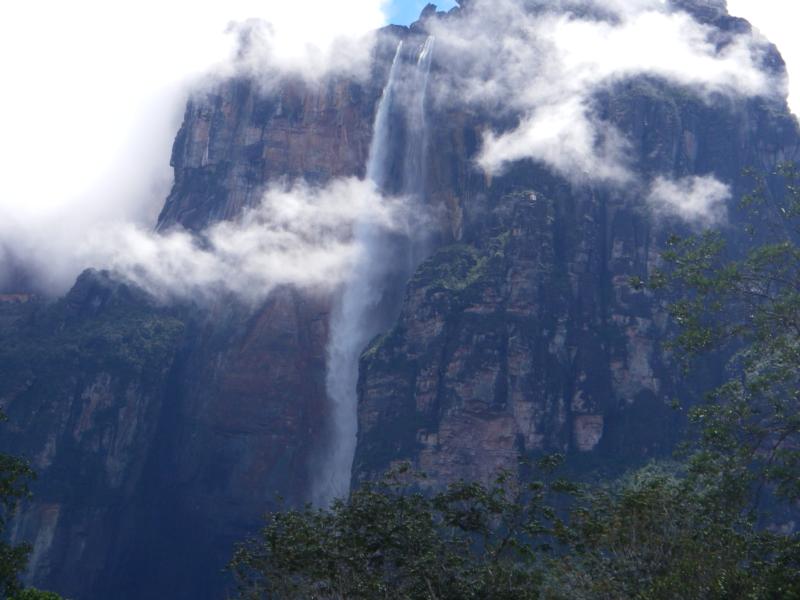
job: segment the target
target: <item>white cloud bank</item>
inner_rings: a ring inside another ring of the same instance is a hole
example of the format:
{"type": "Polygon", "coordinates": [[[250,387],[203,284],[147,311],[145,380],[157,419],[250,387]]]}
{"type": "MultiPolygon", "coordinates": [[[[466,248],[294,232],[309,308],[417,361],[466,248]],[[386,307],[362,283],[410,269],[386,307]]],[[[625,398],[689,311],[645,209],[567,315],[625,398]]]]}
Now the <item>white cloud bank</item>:
{"type": "MultiPolygon", "coordinates": [[[[312,78],[330,69],[359,69],[364,63],[359,40],[384,22],[384,0],[307,0],[299,3],[280,0],[172,0],[168,1],[44,0],[0,3],[0,52],[4,58],[4,92],[0,97],[0,164],[4,165],[0,189],[0,286],[11,255],[33,273],[43,287],[56,294],[65,290],[83,267],[104,265],[137,272],[135,263],[157,257],[167,265],[162,272],[149,265],[140,270],[143,284],[155,287],[184,268],[211,287],[222,285],[220,272],[240,260],[247,271],[266,265],[276,273],[292,273],[302,284],[316,279],[314,268],[275,269],[270,257],[302,258],[311,252],[260,255],[264,262],[250,261],[226,245],[219,235],[242,235],[244,249],[258,230],[246,225],[208,232],[208,247],[201,248],[179,233],[161,242],[148,233],[172,180],[168,157],[189,86],[216,64],[223,73],[236,46],[236,36],[224,34],[230,23],[260,16],[272,25],[250,25],[252,50],[241,57],[237,66],[257,73],[295,68],[312,78]],[[102,234],[118,248],[100,250],[102,234]]],[[[708,93],[762,94],[775,87],[757,70],[762,40],[745,35],[719,50],[706,29],[681,13],[667,13],[661,0],[597,0],[594,5],[617,16],[610,21],[596,22],[552,12],[533,17],[523,11],[521,0],[472,0],[474,16],[454,28],[443,24],[437,32],[437,56],[457,66],[458,78],[442,81],[438,93],[444,101],[465,102],[495,109],[499,115],[522,115],[517,128],[487,133],[480,161],[485,170],[499,173],[512,161],[533,157],[575,180],[627,181],[625,140],[614,128],[591,115],[592,94],[624,77],[648,72],[708,93]]],[[[562,0],[547,5],[585,5],[588,0],[562,0]]],[[[341,257],[354,249],[329,240],[341,257]]],[[[252,283],[255,289],[268,289],[271,280],[252,283]]],[[[288,282],[288,274],[273,279],[288,282]]],[[[794,9],[775,7],[783,14],[794,9]]],[[[184,290],[193,287],[184,277],[184,290]]]]}
{"type": "Polygon", "coordinates": [[[341,65],[341,45],[351,45],[384,23],[383,0],[305,0],[297,3],[280,0],[170,0],[161,3],[153,0],[41,0],[0,2],[0,54],[3,58],[3,92],[0,96],[0,165],[0,287],[12,253],[52,293],[63,292],[86,265],[75,250],[94,229],[124,228],[131,224],[146,229],[152,227],[171,183],[170,149],[179,125],[189,88],[208,71],[230,72],[230,60],[237,48],[238,36],[227,33],[230,23],[260,17],[272,24],[260,29],[258,62],[273,69],[292,69],[312,64],[317,75],[326,64],[341,65]]]}
{"type": "Polygon", "coordinates": [[[742,97],[782,92],[782,81],[772,81],[760,68],[766,47],[761,36],[741,34],[721,45],[717,30],[697,22],[685,12],[673,10],[659,0],[636,0],[609,2],[561,2],[557,4],[600,8],[607,19],[582,18],[579,11],[563,13],[552,10],[554,3],[543,3],[539,13],[531,14],[519,0],[473,0],[471,14],[464,22],[445,22],[436,28],[437,51],[457,69],[439,91],[448,103],[461,101],[494,107],[498,113],[522,114],[519,124],[509,131],[487,132],[478,162],[485,171],[496,175],[514,161],[529,158],[540,161],[572,180],[623,183],[632,177],[626,165],[624,136],[593,114],[592,99],[597,92],[626,78],[648,75],[693,88],[706,100],[716,93],[742,97]]]}

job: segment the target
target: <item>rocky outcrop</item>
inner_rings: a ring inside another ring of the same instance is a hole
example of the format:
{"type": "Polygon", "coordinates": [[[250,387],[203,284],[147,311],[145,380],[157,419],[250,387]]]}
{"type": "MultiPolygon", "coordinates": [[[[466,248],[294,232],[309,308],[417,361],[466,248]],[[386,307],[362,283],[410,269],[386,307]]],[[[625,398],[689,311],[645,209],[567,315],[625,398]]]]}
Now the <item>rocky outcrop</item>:
{"type": "Polygon", "coordinates": [[[318,81],[291,79],[263,82],[244,76],[219,83],[206,92],[196,95],[188,102],[183,123],[174,143],[171,161],[175,175],[175,183],[158,220],[158,229],[163,230],[179,225],[190,230],[200,230],[213,222],[237,217],[244,208],[257,204],[268,185],[301,179],[311,184],[323,184],[334,177],[363,176],[371,139],[374,110],[384,85],[397,41],[395,28],[388,28],[376,47],[374,72],[367,82],[357,82],[342,78],[328,78],[318,81]]]}
{"type": "Polygon", "coordinates": [[[458,479],[491,478],[500,469],[517,470],[520,458],[558,450],[594,462],[599,456],[626,464],[667,452],[679,428],[667,404],[676,387],[660,346],[667,320],[646,295],[629,287],[627,278],[646,269],[658,247],[646,239],[644,219],[621,214],[609,224],[604,203],[590,196],[572,202],[529,191],[504,194],[489,215],[490,226],[474,241],[446,247],[425,263],[409,284],[401,318],[389,333],[375,341],[361,359],[359,442],[354,469],[356,481],[376,477],[397,461],[409,460],[437,485],[458,479]],[[625,248],[637,249],[631,256],[625,248]]]}
{"type": "Polygon", "coordinates": [[[319,184],[334,176],[362,174],[370,139],[370,116],[375,97],[368,97],[369,91],[347,81],[328,81],[313,85],[293,81],[285,83],[277,93],[259,94],[259,83],[248,78],[225,83],[209,93],[191,100],[173,150],[172,164],[175,169],[175,184],[159,219],[159,227],[163,229],[177,223],[191,229],[201,229],[213,221],[232,218],[240,214],[243,208],[257,203],[267,184],[285,178],[300,179],[319,184]]]}

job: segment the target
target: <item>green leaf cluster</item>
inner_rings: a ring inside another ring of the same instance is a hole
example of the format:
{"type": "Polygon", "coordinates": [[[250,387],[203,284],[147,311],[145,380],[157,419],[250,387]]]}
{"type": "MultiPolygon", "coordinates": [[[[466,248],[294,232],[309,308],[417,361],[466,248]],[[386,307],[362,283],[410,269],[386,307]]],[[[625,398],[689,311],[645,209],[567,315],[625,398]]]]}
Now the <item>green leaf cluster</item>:
{"type": "MultiPolygon", "coordinates": [[[[30,549],[27,544],[13,545],[5,541],[7,534],[7,527],[10,519],[20,503],[29,494],[28,483],[33,477],[33,472],[27,463],[19,458],[4,454],[0,454],[0,597],[4,598],[18,593],[21,589],[19,576],[26,566],[30,549]]],[[[0,412],[0,422],[7,420],[0,412]]]]}
{"type": "Polygon", "coordinates": [[[800,288],[800,175],[794,165],[782,165],[773,175],[782,181],[783,194],[775,194],[763,178],[757,178],[754,191],[741,202],[749,217],[746,232],[750,242],[743,247],[730,247],[720,234],[710,233],[697,237],[671,240],[670,250],[664,254],[667,266],[650,281],[651,286],[681,296],[669,308],[681,331],[674,343],[691,362],[699,353],[711,350],[728,357],[729,380],[709,394],[707,402],[689,411],[699,433],[699,452],[695,460],[713,462],[749,485],[754,506],[782,501],[794,506],[800,499],[800,288]]]}
{"type": "Polygon", "coordinates": [[[542,558],[552,552],[551,537],[558,518],[546,499],[553,494],[564,494],[571,486],[543,480],[522,487],[507,473],[501,473],[491,485],[461,481],[438,493],[423,493],[418,484],[425,481],[404,466],[388,474],[382,481],[365,484],[347,500],[337,500],[329,510],[311,508],[270,513],[261,535],[239,546],[231,565],[242,598],[367,599],[389,598],[470,600],[488,598],[537,599],[543,579],[542,558]]]}
{"type": "Polygon", "coordinates": [[[746,509],[747,486],[722,481],[730,475],[710,464],[653,463],[604,487],[590,487],[547,476],[525,486],[504,472],[491,485],[462,481],[438,493],[422,493],[414,483],[424,481],[394,472],[355,491],[349,499],[337,501],[329,510],[311,508],[270,513],[261,535],[240,545],[231,564],[242,599],[260,599],[479,599],[609,600],[738,599],[800,598],[800,539],[758,527],[746,509]]]}
{"type": "Polygon", "coordinates": [[[719,478],[726,476],[723,472],[671,464],[652,464],[627,476],[604,489],[594,489],[572,510],[569,525],[560,535],[566,547],[550,570],[548,591],[543,597],[554,600],[605,599],[669,600],[677,598],[698,599],[745,599],[800,598],[800,546],[796,536],[787,536],[758,528],[747,512],[743,486],[725,485],[719,478]]]}
{"type": "MultiPolygon", "coordinates": [[[[56,594],[23,588],[19,578],[26,569],[31,547],[26,543],[14,545],[6,541],[9,521],[18,508],[20,503],[29,496],[29,483],[36,476],[28,463],[20,458],[0,453],[0,598],[7,598],[11,600],[62,600],[56,594]]],[[[0,424],[7,419],[0,411],[0,424]]]]}

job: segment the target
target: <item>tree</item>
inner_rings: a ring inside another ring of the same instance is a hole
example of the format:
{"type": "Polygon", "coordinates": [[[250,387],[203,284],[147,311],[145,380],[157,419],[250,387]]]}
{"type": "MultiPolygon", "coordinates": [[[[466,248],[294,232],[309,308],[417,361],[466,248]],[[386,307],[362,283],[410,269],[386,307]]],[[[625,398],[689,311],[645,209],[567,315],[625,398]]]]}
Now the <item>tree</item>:
{"type": "Polygon", "coordinates": [[[673,344],[688,364],[704,352],[726,357],[728,381],[708,394],[705,402],[688,410],[695,437],[689,440],[683,464],[671,473],[641,470],[619,485],[616,493],[595,493],[588,507],[576,511],[568,538],[576,564],[560,572],[574,583],[571,597],[602,597],[671,598],[677,593],[693,598],[800,598],[800,538],[790,525],[800,505],[800,241],[800,175],[794,165],[782,165],[773,175],[781,181],[775,193],[763,178],[757,178],[754,191],[741,201],[750,218],[744,230],[748,243],[730,246],[718,231],[685,238],[672,237],[663,256],[666,266],[646,283],[635,280],[635,284],[676,299],[670,305],[670,314],[680,330],[673,344]]]}
{"type": "Polygon", "coordinates": [[[729,247],[718,232],[683,239],[674,237],[664,257],[668,266],[650,281],[651,290],[679,292],[682,298],[671,305],[671,314],[681,330],[675,344],[689,360],[706,351],[728,352],[730,380],[709,394],[707,403],[690,411],[691,420],[700,427],[700,459],[727,473],[733,482],[750,481],[754,507],[780,500],[791,506],[800,500],[800,317],[800,173],[793,164],[782,165],[774,175],[781,180],[780,193],[772,192],[764,178],[757,178],[754,191],[743,199],[742,206],[749,214],[749,222],[745,229],[750,241],[744,248],[729,247]]]}
{"type": "MultiPolygon", "coordinates": [[[[33,473],[28,464],[18,458],[4,454],[0,454],[0,597],[4,598],[15,595],[21,591],[19,576],[25,569],[30,551],[28,544],[12,545],[4,541],[7,535],[6,528],[9,520],[17,508],[20,501],[28,496],[28,483],[33,477],[33,473]]],[[[0,422],[5,421],[6,417],[0,412],[0,422]]]]}
{"type": "MultiPolygon", "coordinates": [[[[30,589],[24,589],[19,579],[21,574],[25,571],[31,549],[28,544],[12,545],[6,541],[7,533],[6,529],[10,519],[16,511],[20,502],[29,496],[29,484],[35,475],[28,463],[17,457],[0,453],[0,598],[11,600],[63,600],[57,594],[30,589]]],[[[0,423],[6,420],[5,415],[0,411],[0,423]]]]}
{"type": "Polygon", "coordinates": [[[734,600],[739,599],[800,598],[799,549],[796,538],[758,528],[747,513],[745,488],[721,488],[717,486],[719,473],[694,470],[691,465],[651,464],[608,486],[589,490],[586,496],[571,512],[571,518],[560,536],[566,547],[549,568],[545,597],[551,600],[611,600],[622,599],[671,600],[676,598],[734,600]]]}
{"type": "Polygon", "coordinates": [[[374,599],[383,598],[458,600],[493,598],[537,599],[542,579],[542,558],[551,551],[549,540],[557,516],[546,500],[551,494],[568,493],[574,488],[561,481],[547,482],[547,476],[558,461],[552,458],[541,461],[538,470],[545,478],[521,487],[505,472],[492,484],[458,483],[439,493],[423,493],[418,486],[423,480],[411,475],[407,466],[388,474],[381,482],[369,483],[354,492],[348,500],[337,500],[330,510],[310,508],[270,513],[260,536],[240,545],[231,564],[242,598],[374,599]]]}

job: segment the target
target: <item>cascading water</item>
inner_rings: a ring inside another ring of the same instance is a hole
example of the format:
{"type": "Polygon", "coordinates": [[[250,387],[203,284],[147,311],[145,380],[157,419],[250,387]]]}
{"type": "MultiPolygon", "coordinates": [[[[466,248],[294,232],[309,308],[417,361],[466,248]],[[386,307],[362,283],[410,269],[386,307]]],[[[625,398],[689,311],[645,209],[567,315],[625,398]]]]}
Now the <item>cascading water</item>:
{"type": "MultiPolygon", "coordinates": [[[[427,135],[428,131],[425,106],[435,38],[431,36],[427,38],[420,52],[412,81],[411,91],[406,103],[406,148],[404,164],[402,193],[418,204],[422,201],[424,191],[425,169],[427,162],[427,135]]],[[[408,276],[412,274],[418,265],[427,254],[429,244],[425,234],[427,228],[417,223],[413,223],[413,229],[407,234],[410,244],[408,253],[408,276]]],[[[425,213],[415,212],[416,217],[425,213]]]]}
{"type": "MultiPolygon", "coordinates": [[[[388,328],[396,317],[396,311],[386,297],[392,286],[403,285],[415,268],[413,231],[408,231],[405,240],[395,239],[385,231],[368,222],[357,223],[354,235],[364,252],[344,287],[333,313],[327,355],[326,388],[331,410],[331,441],[327,452],[318,462],[312,493],[315,504],[325,507],[334,499],[348,495],[357,433],[357,387],[360,354],[372,338],[388,328]]],[[[422,193],[426,141],[424,108],[434,38],[428,38],[418,53],[411,76],[406,77],[407,66],[404,60],[406,44],[399,43],[376,114],[366,173],[367,178],[383,193],[390,187],[391,169],[396,158],[392,148],[392,121],[400,113],[405,118],[406,130],[401,191],[415,201],[422,193]]]]}
{"type": "Polygon", "coordinates": [[[404,193],[417,195],[422,192],[422,177],[427,147],[426,140],[427,125],[426,120],[425,105],[435,37],[428,37],[421,49],[411,84],[410,92],[406,100],[407,146],[411,151],[406,152],[404,164],[404,179],[403,183],[404,193]]]}

